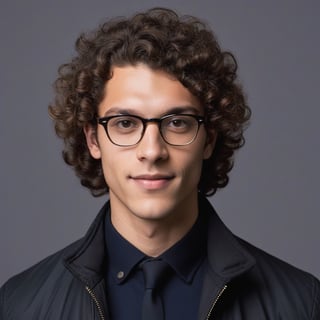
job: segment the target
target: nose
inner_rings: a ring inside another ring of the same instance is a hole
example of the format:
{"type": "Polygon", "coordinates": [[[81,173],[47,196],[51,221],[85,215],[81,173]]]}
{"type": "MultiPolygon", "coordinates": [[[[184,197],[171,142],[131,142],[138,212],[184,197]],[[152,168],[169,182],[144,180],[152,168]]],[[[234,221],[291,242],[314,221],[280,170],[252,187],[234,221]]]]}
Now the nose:
{"type": "Polygon", "coordinates": [[[147,124],[143,137],[136,147],[137,157],[140,161],[145,161],[156,162],[162,160],[168,159],[168,146],[161,136],[159,129],[158,124],[153,122],[147,124]]]}

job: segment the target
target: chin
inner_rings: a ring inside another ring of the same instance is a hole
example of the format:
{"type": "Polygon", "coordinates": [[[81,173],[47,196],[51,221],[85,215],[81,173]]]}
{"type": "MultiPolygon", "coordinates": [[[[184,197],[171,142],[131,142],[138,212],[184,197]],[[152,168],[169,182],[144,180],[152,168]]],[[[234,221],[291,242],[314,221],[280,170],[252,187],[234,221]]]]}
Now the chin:
{"type": "Polygon", "coordinates": [[[158,199],[152,199],[147,200],[147,199],[143,200],[136,206],[137,210],[134,210],[141,219],[152,220],[162,220],[174,215],[177,213],[177,204],[170,203],[170,200],[167,198],[162,200],[158,199]]]}

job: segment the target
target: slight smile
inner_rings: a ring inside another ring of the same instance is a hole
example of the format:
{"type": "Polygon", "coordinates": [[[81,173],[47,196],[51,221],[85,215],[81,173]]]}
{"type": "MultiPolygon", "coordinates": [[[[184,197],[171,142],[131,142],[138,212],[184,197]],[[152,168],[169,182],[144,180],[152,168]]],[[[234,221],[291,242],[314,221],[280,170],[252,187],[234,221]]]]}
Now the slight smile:
{"type": "Polygon", "coordinates": [[[170,182],[174,177],[173,175],[153,174],[143,174],[141,175],[129,176],[129,178],[135,182],[138,185],[144,189],[151,190],[155,190],[162,189],[166,187],[167,187],[170,182]]]}

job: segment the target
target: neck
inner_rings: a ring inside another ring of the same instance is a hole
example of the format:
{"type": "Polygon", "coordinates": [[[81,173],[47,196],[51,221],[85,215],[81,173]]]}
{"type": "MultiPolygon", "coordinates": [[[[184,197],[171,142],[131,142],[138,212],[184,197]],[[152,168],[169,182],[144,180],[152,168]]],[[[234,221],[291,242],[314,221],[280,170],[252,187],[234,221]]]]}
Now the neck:
{"type": "Polygon", "coordinates": [[[176,208],[170,212],[166,213],[164,217],[156,218],[146,218],[132,214],[128,214],[127,210],[121,210],[121,208],[112,205],[112,198],[110,198],[111,210],[111,222],[119,234],[147,256],[156,257],[160,255],[184,237],[192,227],[196,221],[198,214],[197,195],[195,199],[186,201],[178,208],[176,208]]]}

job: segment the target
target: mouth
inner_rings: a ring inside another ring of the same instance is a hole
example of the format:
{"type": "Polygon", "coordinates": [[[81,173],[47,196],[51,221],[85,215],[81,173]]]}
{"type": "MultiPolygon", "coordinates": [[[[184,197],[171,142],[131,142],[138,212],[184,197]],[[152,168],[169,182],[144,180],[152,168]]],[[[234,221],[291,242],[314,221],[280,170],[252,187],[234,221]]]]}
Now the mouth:
{"type": "Polygon", "coordinates": [[[140,187],[144,189],[151,190],[163,189],[164,188],[168,186],[170,182],[174,177],[174,175],[168,174],[143,174],[139,175],[129,176],[129,180],[130,179],[140,187]]]}

